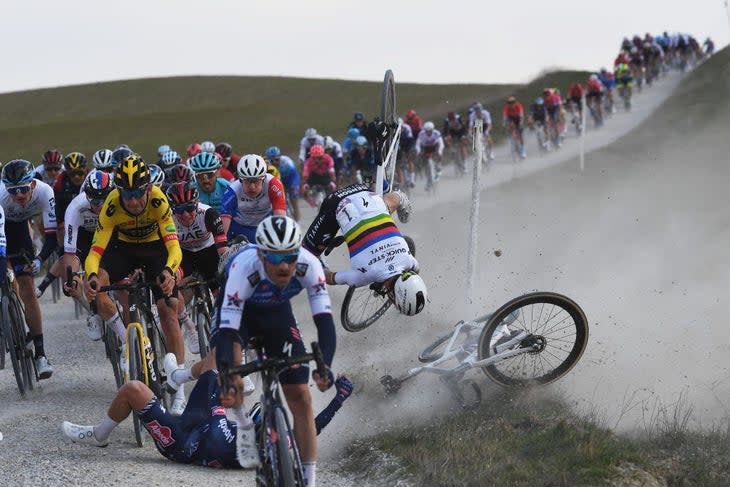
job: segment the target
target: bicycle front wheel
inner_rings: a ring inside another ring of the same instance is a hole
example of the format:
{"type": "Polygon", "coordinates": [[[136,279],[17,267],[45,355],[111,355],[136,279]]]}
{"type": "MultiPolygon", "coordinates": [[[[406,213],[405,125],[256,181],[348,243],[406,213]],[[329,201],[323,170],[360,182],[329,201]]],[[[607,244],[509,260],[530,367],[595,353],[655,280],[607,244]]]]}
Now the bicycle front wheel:
{"type": "Polygon", "coordinates": [[[301,466],[298,457],[298,453],[295,447],[290,449],[290,441],[293,446],[294,439],[293,432],[289,427],[283,409],[277,407],[274,412],[274,421],[277,433],[276,447],[278,458],[278,483],[275,479],[275,485],[286,487],[295,487],[303,485],[301,466]]]}
{"type": "MultiPolygon", "coordinates": [[[[137,380],[147,384],[147,381],[144,372],[144,365],[140,349],[140,344],[143,343],[136,327],[131,327],[128,331],[127,349],[129,356],[128,366],[129,368],[129,380],[137,380]]],[[[141,420],[135,412],[132,416],[136,442],[139,447],[143,447],[144,443],[143,428],[141,420]]]]}
{"type": "Polygon", "coordinates": [[[582,309],[568,297],[553,292],[535,292],[515,298],[504,305],[490,318],[480,336],[478,352],[480,361],[494,355],[494,345],[498,342],[506,326],[511,332],[524,331],[530,334],[515,347],[534,348],[534,350],[495,362],[482,368],[485,374],[496,383],[508,386],[524,386],[534,384],[547,384],[565,375],[578,361],[586,348],[589,328],[587,319],[582,309]]]}
{"type": "Polygon", "coordinates": [[[211,318],[206,304],[204,300],[197,300],[195,311],[196,319],[196,327],[198,338],[200,355],[202,359],[206,357],[210,349],[209,339],[211,318]]]}
{"type": "Polygon", "coordinates": [[[21,395],[25,395],[25,382],[23,376],[20,355],[23,353],[21,349],[24,345],[25,337],[22,337],[22,342],[17,342],[18,338],[15,332],[16,327],[10,314],[9,307],[9,300],[7,296],[2,296],[2,317],[0,317],[2,321],[2,331],[6,347],[2,351],[3,356],[6,351],[10,354],[11,363],[19,391],[21,395]]]}
{"type": "Polygon", "coordinates": [[[22,304],[17,294],[12,293],[9,298],[9,309],[15,335],[16,344],[18,352],[22,375],[23,375],[26,390],[34,390],[34,382],[38,380],[32,347],[26,345],[26,341],[27,330],[25,317],[22,304]]]}
{"type": "Polygon", "coordinates": [[[395,126],[398,122],[398,117],[396,111],[396,98],[394,77],[392,70],[387,70],[384,77],[383,87],[381,99],[381,119],[389,126],[395,126]]]}
{"type": "Polygon", "coordinates": [[[357,332],[363,330],[371,325],[381,317],[391,305],[391,301],[384,295],[374,290],[371,285],[359,287],[351,286],[348,289],[344,298],[341,310],[341,321],[344,329],[351,332],[357,332]]]}

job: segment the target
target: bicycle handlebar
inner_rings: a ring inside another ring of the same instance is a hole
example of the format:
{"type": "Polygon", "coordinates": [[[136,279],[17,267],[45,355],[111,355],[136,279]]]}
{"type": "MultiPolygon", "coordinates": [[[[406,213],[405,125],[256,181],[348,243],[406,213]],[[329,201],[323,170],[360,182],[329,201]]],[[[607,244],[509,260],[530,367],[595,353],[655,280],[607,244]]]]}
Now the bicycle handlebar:
{"type": "MultiPolygon", "coordinates": [[[[102,286],[97,289],[96,282],[91,282],[89,283],[91,287],[99,292],[120,291],[130,291],[149,289],[158,284],[154,283],[141,281],[134,282],[113,284],[102,286]]],[[[171,307],[170,298],[175,296],[165,296],[164,299],[167,306],[171,307]]]]}
{"type": "Polygon", "coordinates": [[[230,376],[237,375],[245,376],[257,372],[267,370],[272,370],[277,372],[294,365],[307,363],[311,361],[315,361],[317,365],[317,373],[322,377],[327,376],[327,371],[320,348],[317,342],[311,342],[312,352],[298,357],[286,357],[266,358],[262,360],[257,359],[249,363],[235,366],[229,366],[226,362],[222,363],[220,369],[221,387],[222,391],[227,391],[233,387],[230,383],[230,376]]]}

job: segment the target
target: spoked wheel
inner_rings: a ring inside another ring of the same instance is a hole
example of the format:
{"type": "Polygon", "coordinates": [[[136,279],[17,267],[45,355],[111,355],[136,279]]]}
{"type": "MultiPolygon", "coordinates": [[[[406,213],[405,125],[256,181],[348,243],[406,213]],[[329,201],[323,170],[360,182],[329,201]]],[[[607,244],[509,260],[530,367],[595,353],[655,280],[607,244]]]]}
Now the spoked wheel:
{"type": "Polygon", "coordinates": [[[347,331],[354,332],[360,331],[370,326],[382,316],[391,305],[391,301],[388,299],[387,294],[382,291],[379,283],[375,283],[368,286],[357,287],[351,286],[348,289],[344,298],[341,311],[341,317],[342,325],[347,331]]]}
{"type": "Polygon", "coordinates": [[[195,319],[199,345],[199,348],[201,359],[206,357],[210,349],[209,339],[210,335],[210,328],[211,318],[206,305],[204,301],[199,301],[196,303],[195,314],[196,318],[195,319]]]}
{"type": "MultiPolygon", "coordinates": [[[[129,380],[137,380],[147,384],[144,372],[144,365],[140,349],[142,337],[139,336],[138,331],[136,327],[131,327],[128,331],[128,339],[127,348],[129,356],[128,364],[129,370],[129,380]]],[[[143,428],[141,420],[136,414],[132,414],[133,423],[136,442],[139,447],[144,446],[144,437],[143,428]]]]}
{"type": "Polygon", "coordinates": [[[21,348],[24,348],[25,337],[21,337],[22,341],[18,341],[18,337],[15,331],[16,327],[12,320],[9,309],[9,300],[7,296],[2,296],[2,315],[0,318],[2,321],[2,331],[6,348],[2,350],[3,357],[6,351],[10,354],[11,362],[16,381],[20,394],[24,395],[26,390],[22,367],[21,357],[24,352],[21,348]]]}
{"type": "Polygon", "coordinates": [[[506,327],[512,333],[525,331],[530,334],[515,347],[532,349],[530,351],[493,363],[482,368],[488,377],[499,384],[511,386],[549,383],[563,376],[578,362],[584,351],[587,344],[589,327],[587,319],[581,308],[572,300],[562,295],[549,292],[537,292],[521,296],[510,301],[497,310],[486,324],[479,340],[479,359],[482,360],[494,355],[494,344],[499,342],[506,327]]]}

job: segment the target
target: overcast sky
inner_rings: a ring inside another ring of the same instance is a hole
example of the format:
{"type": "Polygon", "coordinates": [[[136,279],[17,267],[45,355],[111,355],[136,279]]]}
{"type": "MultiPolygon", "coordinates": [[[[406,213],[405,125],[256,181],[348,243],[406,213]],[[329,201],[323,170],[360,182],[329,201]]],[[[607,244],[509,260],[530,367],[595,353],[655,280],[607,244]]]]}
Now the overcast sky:
{"type": "Polygon", "coordinates": [[[355,1],[141,0],[106,1],[102,0],[2,0],[0,37],[3,59],[0,92],[107,80],[176,75],[271,75],[380,80],[388,67],[394,70],[396,81],[427,82],[523,82],[548,67],[595,69],[611,63],[624,34],[681,30],[692,34],[701,42],[710,35],[719,47],[730,42],[725,0],[615,0],[594,2],[573,0],[435,1],[362,0],[355,1]]]}

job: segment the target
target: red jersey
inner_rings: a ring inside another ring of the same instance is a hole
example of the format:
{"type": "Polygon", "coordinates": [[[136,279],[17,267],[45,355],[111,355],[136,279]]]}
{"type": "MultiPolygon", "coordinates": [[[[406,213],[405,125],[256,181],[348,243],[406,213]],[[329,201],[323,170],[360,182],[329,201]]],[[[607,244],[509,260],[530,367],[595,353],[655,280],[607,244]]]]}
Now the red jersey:
{"type": "Polygon", "coordinates": [[[587,91],[590,93],[599,93],[603,91],[603,87],[602,83],[598,80],[589,80],[587,84],[587,91]]]}
{"type": "Polygon", "coordinates": [[[511,118],[524,118],[524,107],[520,102],[516,102],[511,104],[509,103],[504,106],[502,113],[504,119],[511,118]]]}
{"type": "Polygon", "coordinates": [[[317,174],[322,176],[331,175],[334,181],[335,175],[334,162],[331,156],[325,154],[320,161],[314,160],[316,158],[310,157],[304,162],[303,173],[303,177],[306,182],[310,174],[317,174]]]}
{"type": "Polygon", "coordinates": [[[568,96],[570,98],[581,98],[584,94],[584,90],[583,86],[579,83],[573,83],[569,89],[568,96]]]}

